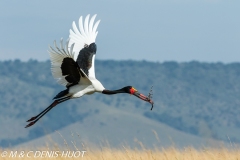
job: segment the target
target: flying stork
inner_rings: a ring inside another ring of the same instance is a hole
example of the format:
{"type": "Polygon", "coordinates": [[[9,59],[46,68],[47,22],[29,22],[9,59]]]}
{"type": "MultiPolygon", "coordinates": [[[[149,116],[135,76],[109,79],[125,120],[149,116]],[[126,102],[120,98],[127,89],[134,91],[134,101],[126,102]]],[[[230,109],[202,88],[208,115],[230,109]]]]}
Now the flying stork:
{"type": "Polygon", "coordinates": [[[87,15],[83,23],[82,15],[79,20],[79,28],[73,20],[72,27],[74,29],[70,29],[69,39],[64,46],[62,38],[60,42],[60,48],[54,40],[54,48],[50,46],[48,51],[50,55],[51,63],[51,68],[52,74],[59,84],[63,85],[67,88],[60,92],[53,98],[54,102],[48,107],[36,116],[31,118],[26,122],[30,122],[25,128],[29,127],[33,125],[42,117],[54,107],[59,104],[70,99],[78,98],[86,94],[92,94],[96,92],[109,95],[121,93],[126,93],[134,95],[139,98],[152,104],[151,111],[153,107],[153,102],[150,96],[146,96],[138,92],[135,88],[131,86],[127,86],[117,90],[109,90],[105,89],[103,85],[95,77],[95,73],[94,62],[97,49],[95,42],[96,37],[98,33],[97,28],[100,22],[100,20],[94,23],[96,15],[92,16],[89,22],[89,15],[87,15]]]}

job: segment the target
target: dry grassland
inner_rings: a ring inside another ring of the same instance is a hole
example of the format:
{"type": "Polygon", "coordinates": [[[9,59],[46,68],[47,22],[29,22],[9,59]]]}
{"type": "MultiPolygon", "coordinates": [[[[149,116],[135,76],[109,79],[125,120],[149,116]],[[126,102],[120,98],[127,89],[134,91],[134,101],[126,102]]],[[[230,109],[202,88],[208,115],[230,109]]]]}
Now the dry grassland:
{"type": "Polygon", "coordinates": [[[94,150],[86,149],[86,152],[74,150],[70,151],[65,150],[65,151],[52,150],[48,149],[40,149],[37,151],[30,151],[26,150],[22,151],[20,150],[16,151],[8,150],[1,150],[1,155],[0,159],[4,159],[9,160],[7,159],[26,160],[33,159],[38,160],[43,159],[54,160],[73,159],[96,160],[236,160],[240,159],[240,149],[232,149],[230,150],[225,148],[217,149],[203,149],[197,150],[191,147],[181,150],[174,148],[163,149],[143,150],[135,149],[130,149],[123,147],[123,149],[117,150],[108,148],[104,148],[100,150],[94,150]],[[7,153],[4,157],[3,153],[7,153]],[[25,152],[22,155],[21,152],[25,152]]]}
{"type": "MultiPolygon", "coordinates": [[[[141,141],[135,140],[139,147],[134,149],[129,147],[123,146],[119,149],[115,149],[111,147],[107,141],[102,147],[98,148],[89,148],[83,142],[77,145],[76,141],[71,141],[71,143],[67,143],[67,142],[59,132],[57,132],[62,138],[64,142],[65,147],[60,149],[57,143],[55,143],[49,136],[48,142],[45,147],[37,149],[0,149],[0,160],[32,160],[30,159],[39,160],[60,160],[69,159],[73,160],[77,159],[88,160],[240,160],[240,147],[230,141],[229,146],[230,147],[226,147],[222,144],[214,145],[217,147],[206,148],[208,147],[202,147],[201,149],[197,149],[190,147],[180,149],[175,147],[163,148],[147,149],[141,141]],[[52,144],[53,147],[49,147],[49,143],[52,144]]],[[[153,131],[156,137],[156,141],[159,142],[159,138],[156,132],[153,131]]]]}

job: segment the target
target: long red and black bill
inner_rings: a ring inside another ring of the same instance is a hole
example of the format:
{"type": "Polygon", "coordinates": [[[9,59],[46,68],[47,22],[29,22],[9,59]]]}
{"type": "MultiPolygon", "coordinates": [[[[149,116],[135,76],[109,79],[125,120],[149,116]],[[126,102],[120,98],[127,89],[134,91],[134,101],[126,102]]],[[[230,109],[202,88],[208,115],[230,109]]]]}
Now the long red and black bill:
{"type": "Polygon", "coordinates": [[[142,94],[137,91],[136,91],[132,94],[139,98],[147,102],[148,102],[152,105],[151,109],[152,111],[153,107],[154,102],[148,97],[142,94]]]}

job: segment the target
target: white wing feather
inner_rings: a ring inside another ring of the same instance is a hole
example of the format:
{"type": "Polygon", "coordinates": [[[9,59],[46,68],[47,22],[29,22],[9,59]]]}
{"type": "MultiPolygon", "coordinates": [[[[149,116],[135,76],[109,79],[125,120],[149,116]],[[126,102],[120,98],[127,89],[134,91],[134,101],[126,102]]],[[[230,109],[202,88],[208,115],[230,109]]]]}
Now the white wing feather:
{"type": "MultiPolygon", "coordinates": [[[[70,40],[68,46],[69,47],[73,44],[75,44],[73,48],[74,56],[74,60],[76,61],[80,50],[85,47],[84,46],[85,44],[89,45],[92,43],[94,43],[98,33],[97,30],[97,28],[100,22],[100,20],[98,20],[95,24],[94,22],[97,15],[96,14],[91,17],[90,21],[89,22],[90,15],[87,15],[83,24],[83,19],[82,15],[79,19],[79,25],[78,23],[79,28],[79,30],[74,20],[72,24],[72,29],[70,29],[70,34],[69,36],[70,40]]],[[[92,66],[89,70],[89,78],[95,78],[95,65],[94,67],[95,54],[92,59],[92,66]]]]}
{"type": "Polygon", "coordinates": [[[61,39],[60,44],[60,49],[57,45],[55,40],[54,43],[55,48],[54,48],[50,46],[48,51],[50,56],[51,64],[51,71],[53,76],[59,84],[66,86],[68,83],[65,78],[65,76],[62,76],[62,72],[61,67],[63,59],[67,57],[74,59],[74,54],[73,50],[74,46],[74,43],[71,44],[70,49],[68,49],[69,45],[69,39],[66,43],[65,47],[64,49],[63,43],[63,39],[61,39]]]}
{"type": "Polygon", "coordinates": [[[91,17],[90,21],[89,22],[90,15],[87,15],[83,24],[83,20],[82,15],[79,19],[79,30],[74,20],[72,24],[72,29],[70,29],[70,33],[69,37],[70,39],[68,48],[69,47],[75,43],[73,50],[74,53],[75,51],[74,58],[75,62],[77,58],[80,50],[83,48],[85,44],[89,45],[92,43],[94,43],[98,32],[96,31],[99,23],[100,23],[100,20],[99,20],[94,24],[95,19],[97,15],[96,14],[91,17]]]}

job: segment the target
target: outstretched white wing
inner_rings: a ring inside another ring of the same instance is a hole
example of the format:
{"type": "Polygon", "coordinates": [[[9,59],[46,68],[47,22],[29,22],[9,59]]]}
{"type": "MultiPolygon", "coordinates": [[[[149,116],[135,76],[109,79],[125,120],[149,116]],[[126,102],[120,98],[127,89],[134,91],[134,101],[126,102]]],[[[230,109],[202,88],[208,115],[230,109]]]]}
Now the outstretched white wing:
{"type": "Polygon", "coordinates": [[[70,39],[68,48],[69,47],[75,43],[73,50],[74,54],[75,52],[74,56],[75,62],[77,58],[80,50],[84,48],[85,45],[90,45],[91,43],[95,43],[95,39],[96,39],[98,33],[97,28],[100,22],[100,20],[98,20],[95,24],[94,22],[97,15],[96,14],[91,17],[90,22],[89,19],[90,15],[87,15],[83,24],[83,19],[82,15],[79,19],[79,26],[78,28],[75,22],[76,21],[73,21],[72,26],[74,28],[70,29],[70,33],[69,37],[70,39]]]}
{"type": "Polygon", "coordinates": [[[54,43],[54,48],[50,46],[48,51],[50,55],[51,63],[51,69],[53,77],[57,80],[58,83],[62,85],[67,86],[76,81],[75,83],[77,83],[77,80],[78,82],[80,78],[76,70],[77,69],[77,65],[75,61],[74,60],[74,55],[73,50],[74,44],[71,44],[70,50],[69,48],[68,50],[69,42],[70,41],[67,41],[65,47],[63,45],[63,39],[61,39],[60,48],[57,45],[55,40],[54,43]],[[74,63],[76,64],[74,67],[74,63]]]}
{"type": "Polygon", "coordinates": [[[95,14],[90,18],[90,15],[87,15],[84,21],[84,23],[82,15],[79,19],[79,21],[78,28],[75,22],[72,23],[72,29],[70,29],[70,33],[69,37],[70,39],[68,47],[69,47],[73,44],[75,44],[73,48],[74,56],[74,60],[77,62],[81,69],[83,69],[90,79],[91,78],[95,78],[95,68],[94,64],[95,58],[95,53],[92,52],[92,53],[87,54],[87,52],[83,51],[79,54],[81,50],[85,47],[87,47],[91,44],[94,43],[98,33],[97,28],[100,22],[100,20],[99,20],[96,22],[94,22],[97,15],[95,14]],[[79,63],[81,60],[81,64],[79,63]]]}

